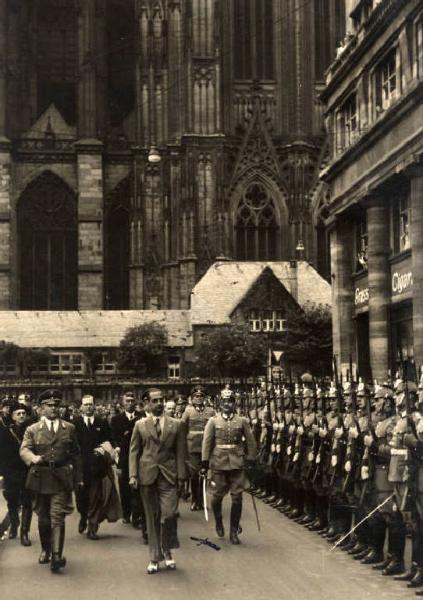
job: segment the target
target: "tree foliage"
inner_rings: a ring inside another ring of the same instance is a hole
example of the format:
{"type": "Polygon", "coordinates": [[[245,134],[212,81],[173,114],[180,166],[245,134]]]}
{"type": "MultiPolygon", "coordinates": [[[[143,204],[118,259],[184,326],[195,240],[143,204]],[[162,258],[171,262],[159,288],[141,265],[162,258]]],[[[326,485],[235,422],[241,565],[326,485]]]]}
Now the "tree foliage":
{"type": "Polygon", "coordinates": [[[302,311],[290,311],[287,315],[287,330],[281,341],[281,347],[284,351],[283,360],[287,362],[297,370],[308,370],[316,375],[331,374],[332,348],[332,324],[330,307],[319,304],[308,303],[302,311]]]}
{"type": "Polygon", "coordinates": [[[216,375],[220,377],[241,377],[253,375],[263,369],[266,362],[267,352],[267,340],[262,336],[251,333],[247,325],[228,325],[212,329],[203,335],[197,348],[197,355],[196,366],[200,376],[216,375]]]}
{"type": "Polygon", "coordinates": [[[120,343],[120,345],[117,355],[117,362],[118,368],[143,373],[157,369],[165,352],[168,342],[168,333],[166,328],[160,323],[154,321],[128,329],[120,343]]]}

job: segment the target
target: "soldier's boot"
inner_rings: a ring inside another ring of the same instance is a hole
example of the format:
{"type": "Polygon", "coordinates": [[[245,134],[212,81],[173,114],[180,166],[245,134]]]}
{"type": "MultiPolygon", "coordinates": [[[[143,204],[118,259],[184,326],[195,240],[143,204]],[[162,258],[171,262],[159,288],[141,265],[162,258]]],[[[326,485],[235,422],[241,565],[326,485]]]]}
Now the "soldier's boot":
{"type": "Polygon", "coordinates": [[[14,508],[8,507],[10,520],[10,525],[8,538],[11,539],[15,539],[17,536],[18,530],[20,523],[19,516],[18,507],[12,507],[14,508]]]}
{"type": "Polygon", "coordinates": [[[401,574],[394,577],[395,580],[400,581],[405,581],[409,582],[413,579],[417,572],[418,567],[416,563],[412,562],[410,569],[401,574]]]}
{"type": "Polygon", "coordinates": [[[22,546],[28,547],[32,545],[29,537],[29,533],[32,517],[32,511],[31,507],[23,507],[22,510],[21,526],[20,531],[20,541],[22,546]]]}
{"type": "Polygon", "coordinates": [[[215,520],[215,524],[216,532],[219,538],[223,538],[225,534],[222,517],[222,499],[213,497],[211,503],[212,508],[215,520]]]}
{"type": "Polygon", "coordinates": [[[51,560],[51,566],[50,568],[52,572],[57,572],[66,565],[66,560],[63,556],[63,551],[65,536],[65,530],[64,525],[60,526],[56,526],[52,527],[51,540],[51,547],[52,551],[51,560]]]}
{"type": "Polygon", "coordinates": [[[39,536],[42,549],[38,560],[39,564],[46,564],[50,562],[51,556],[51,528],[49,524],[39,523],[38,527],[39,531],[39,536]]]}
{"type": "Polygon", "coordinates": [[[423,586],[423,568],[419,566],[418,566],[415,574],[413,578],[408,582],[407,587],[412,588],[419,587],[423,586]]]}
{"type": "Polygon", "coordinates": [[[242,511],[242,502],[238,501],[236,502],[232,501],[231,511],[230,516],[230,539],[231,543],[235,545],[239,545],[240,541],[238,537],[239,527],[240,520],[242,511]]]}
{"type": "Polygon", "coordinates": [[[197,511],[198,509],[198,478],[196,477],[192,477],[191,479],[190,477],[191,491],[191,498],[192,502],[190,508],[191,511],[197,511]]]}

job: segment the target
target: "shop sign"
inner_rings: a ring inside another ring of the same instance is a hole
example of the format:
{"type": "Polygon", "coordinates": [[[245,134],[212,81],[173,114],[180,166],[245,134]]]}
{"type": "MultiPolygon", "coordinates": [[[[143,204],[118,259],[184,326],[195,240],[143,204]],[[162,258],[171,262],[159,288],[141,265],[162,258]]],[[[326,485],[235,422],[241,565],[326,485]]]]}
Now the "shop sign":
{"type": "Polygon", "coordinates": [[[356,308],[359,308],[367,306],[369,301],[369,293],[368,282],[367,278],[365,278],[356,283],[354,293],[354,303],[356,308]]]}
{"type": "Polygon", "coordinates": [[[406,263],[401,265],[393,265],[391,272],[391,289],[393,297],[400,296],[407,294],[407,292],[411,292],[413,285],[413,275],[410,264],[410,261],[406,261],[406,263]]]}

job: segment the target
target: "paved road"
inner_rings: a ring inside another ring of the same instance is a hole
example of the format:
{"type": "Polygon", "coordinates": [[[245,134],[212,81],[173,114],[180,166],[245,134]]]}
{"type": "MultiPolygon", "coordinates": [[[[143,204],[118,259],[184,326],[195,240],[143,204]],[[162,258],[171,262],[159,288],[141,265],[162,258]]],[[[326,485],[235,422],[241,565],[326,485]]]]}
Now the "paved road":
{"type": "Polygon", "coordinates": [[[140,543],[140,534],[130,526],[119,523],[102,525],[100,541],[91,541],[77,533],[77,518],[75,514],[67,520],[68,533],[66,547],[68,565],[61,575],[50,574],[48,566],[37,565],[39,546],[34,526],[32,536],[34,544],[31,548],[22,548],[17,540],[0,543],[0,597],[6,600],[40,599],[81,600],[124,600],[142,595],[146,600],[162,600],[165,594],[173,600],[343,600],[367,600],[371,599],[398,600],[416,598],[403,584],[381,576],[367,567],[358,564],[339,550],[328,554],[328,545],[324,540],[259,502],[258,506],[262,525],[262,533],[257,532],[250,498],[246,497],[243,525],[242,546],[233,547],[226,538],[220,542],[215,536],[212,523],[206,524],[201,513],[190,513],[187,504],[182,504],[179,526],[181,549],[175,553],[178,569],[174,572],[163,572],[149,577],[145,572],[148,561],[147,548],[140,543]],[[219,552],[205,546],[197,547],[189,536],[208,537],[222,547],[219,552]]]}

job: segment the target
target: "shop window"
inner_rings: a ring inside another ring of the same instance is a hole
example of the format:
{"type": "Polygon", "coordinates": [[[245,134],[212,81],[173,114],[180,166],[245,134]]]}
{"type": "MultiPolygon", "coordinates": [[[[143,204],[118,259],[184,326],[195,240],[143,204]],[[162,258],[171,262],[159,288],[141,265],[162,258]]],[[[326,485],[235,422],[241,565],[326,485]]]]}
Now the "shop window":
{"type": "Polygon", "coordinates": [[[406,303],[401,303],[401,305],[392,309],[391,316],[391,350],[393,361],[393,367],[395,371],[406,365],[407,362],[413,361],[414,357],[413,330],[412,305],[408,302],[406,303]]]}
{"type": "Polygon", "coordinates": [[[358,133],[358,123],[357,100],[356,93],[353,92],[338,111],[336,120],[337,148],[338,152],[341,152],[352,144],[356,138],[358,133]]]}
{"type": "Polygon", "coordinates": [[[274,78],[273,26],[273,0],[234,0],[234,13],[233,34],[234,44],[233,52],[234,60],[234,71],[235,79],[242,80],[268,80],[274,78]]]}
{"type": "Polygon", "coordinates": [[[376,110],[380,112],[386,110],[396,98],[399,84],[399,78],[397,72],[397,50],[394,49],[380,62],[375,71],[376,97],[376,110]]]}
{"type": "Polygon", "coordinates": [[[178,356],[169,356],[168,359],[167,365],[168,379],[179,379],[180,377],[180,357],[178,356]]]}
{"type": "Polygon", "coordinates": [[[410,233],[410,228],[411,214],[409,195],[403,195],[395,201],[393,205],[393,214],[392,218],[393,228],[393,250],[395,254],[408,250],[411,246],[410,233]]]}
{"type": "Polygon", "coordinates": [[[356,271],[367,269],[368,251],[368,240],[367,217],[365,213],[356,221],[356,271]]]}
{"type": "Polygon", "coordinates": [[[277,223],[274,202],[268,191],[262,184],[255,183],[249,186],[238,206],[235,231],[236,237],[236,256],[238,260],[276,260],[277,246],[276,240],[278,228],[277,223]]]}

